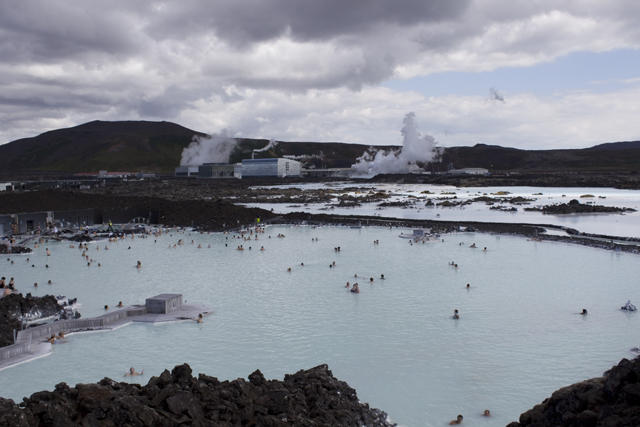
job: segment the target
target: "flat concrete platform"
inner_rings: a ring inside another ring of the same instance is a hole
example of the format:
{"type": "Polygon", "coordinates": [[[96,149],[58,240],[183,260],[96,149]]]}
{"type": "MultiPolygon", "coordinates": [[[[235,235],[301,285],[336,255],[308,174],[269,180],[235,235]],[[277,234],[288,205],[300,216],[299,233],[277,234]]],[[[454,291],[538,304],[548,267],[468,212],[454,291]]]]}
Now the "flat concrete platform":
{"type": "MultiPolygon", "coordinates": [[[[126,316],[127,312],[136,311],[144,311],[145,305],[137,305],[120,308],[116,310],[108,310],[107,314],[95,318],[83,319],[86,320],[94,320],[108,317],[113,318],[113,313],[120,313],[125,314],[125,316],[109,322],[101,326],[96,326],[62,329],[67,333],[61,343],[52,344],[46,341],[44,337],[35,338],[27,336],[31,341],[31,351],[9,358],[0,361],[0,370],[43,357],[52,353],[52,345],[73,345],[65,342],[70,335],[83,332],[96,332],[112,330],[133,323],[138,323],[161,324],[169,322],[190,321],[195,322],[200,313],[205,317],[213,313],[213,310],[201,304],[183,304],[181,309],[166,314],[152,313],[147,313],[131,316],[126,316]]],[[[19,332],[19,341],[25,340],[29,330],[29,329],[19,332]]],[[[48,325],[55,325],[56,322],[48,325]]]]}

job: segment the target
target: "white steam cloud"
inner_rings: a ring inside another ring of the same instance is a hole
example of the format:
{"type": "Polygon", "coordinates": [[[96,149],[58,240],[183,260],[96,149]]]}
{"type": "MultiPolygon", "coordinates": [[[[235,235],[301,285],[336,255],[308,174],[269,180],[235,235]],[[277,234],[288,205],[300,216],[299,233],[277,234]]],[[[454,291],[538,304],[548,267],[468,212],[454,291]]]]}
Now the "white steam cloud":
{"type": "Polygon", "coordinates": [[[180,164],[181,166],[192,165],[199,165],[205,163],[228,163],[230,155],[238,142],[230,136],[230,130],[224,129],[218,134],[213,134],[209,136],[202,137],[196,136],[193,141],[182,151],[180,164]]]}
{"type": "Polygon", "coordinates": [[[267,146],[266,146],[261,149],[254,149],[253,151],[254,153],[268,151],[269,149],[274,148],[277,144],[278,143],[274,140],[276,139],[271,138],[267,146]]]}
{"type": "Polygon", "coordinates": [[[373,176],[377,174],[390,173],[406,173],[410,171],[410,166],[418,162],[428,162],[432,160],[434,156],[434,150],[436,143],[435,139],[429,135],[423,135],[418,131],[415,119],[415,114],[412,112],[406,115],[403,121],[404,125],[401,132],[403,136],[403,145],[398,150],[384,151],[378,151],[373,154],[366,152],[356,160],[356,164],[352,165],[352,176],[373,176]]]}

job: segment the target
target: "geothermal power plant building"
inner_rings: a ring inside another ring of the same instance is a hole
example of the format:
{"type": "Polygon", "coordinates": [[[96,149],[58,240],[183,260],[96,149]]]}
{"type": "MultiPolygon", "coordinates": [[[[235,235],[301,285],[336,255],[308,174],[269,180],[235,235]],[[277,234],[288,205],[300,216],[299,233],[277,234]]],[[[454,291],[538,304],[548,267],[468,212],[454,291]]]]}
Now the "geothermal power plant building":
{"type": "Polygon", "coordinates": [[[301,171],[300,162],[293,160],[282,158],[275,158],[273,159],[244,159],[242,162],[242,177],[274,177],[297,176],[301,176],[301,171]]]}
{"type": "Polygon", "coordinates": [[[302,171],[300,162],[294,160],[283,158],[275,158],[271,159],[244,159],[241,164],[205,163],[201,165],[180,166],[175,168],[175,177],[196,177],[205,179],[218,178],[268,177],[301,176],[302,171]]]}

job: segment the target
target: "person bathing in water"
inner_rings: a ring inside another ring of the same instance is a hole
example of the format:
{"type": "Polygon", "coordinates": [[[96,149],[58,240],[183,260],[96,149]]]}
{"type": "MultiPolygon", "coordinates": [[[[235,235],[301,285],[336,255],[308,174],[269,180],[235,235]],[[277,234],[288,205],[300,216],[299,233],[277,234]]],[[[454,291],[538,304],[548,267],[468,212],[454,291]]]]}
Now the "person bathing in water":
{"type": "Polygon", "coordinates": [[[454,311],[453,319],[459,319],[459,316],[458,311],[456,308],[454,311]]]}
{"type": "Polygon", "coordinates": [[[462,415],[458,415],[456,419],[457,420],[454,420],[450,421],[449,425],[454,425],[461,424],[462,420],[463,420],[463,416],[462,415]]]}
{"type": "Polygon", "coordinates": [[[139,373],[135,371],[134,367],[131,367],[128,373],[127,371],[124,376],[125,377],[133,376],[142,375],[144,374],[144,370],[143,370],[139,373]]]}

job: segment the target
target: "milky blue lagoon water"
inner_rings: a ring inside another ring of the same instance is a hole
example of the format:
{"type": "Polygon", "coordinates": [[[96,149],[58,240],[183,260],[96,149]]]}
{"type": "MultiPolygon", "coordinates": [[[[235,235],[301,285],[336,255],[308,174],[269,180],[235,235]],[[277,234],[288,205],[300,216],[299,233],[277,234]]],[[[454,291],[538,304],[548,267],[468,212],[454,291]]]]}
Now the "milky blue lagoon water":
{"type": "Polygon", "coordinates": [[[146,371],[141,383],[180,363],[189,363],[194,370],[223,379],[245,378],[257,368],[268,378],[282,379],[285,374],[327,363],[335,376],[355,387],[361,400],[388,412],[392,421],[409,426],[442,426],[461,412],[465,425],[503,426],[562,386],[600,375],[623,357],[634,357],[629,348],[639,346],[637,314],[618,310],[629,299],[640,304],[640,256],[549,242],[530,242],[522,238],[466,233],[444,235],[445,242],[411,244],[397,236],[408,229],[270,226],[258,241],[241,241],[222,234],[164,234],[158,238],[92,243],[88,254],[96,261],[89,268],[77,249],[69,249],[69,243],[47,243],[28,256],[12,256],[14,266],[2,258],[0,276],[15,277],[18,290],[36,295],[61,294],[79,299],[84,318],[102,314],[104,304],[142,304],[147,297],[162,293],[182,293],[187,301],[206,304],[216,311],[201,324],[190,321],[157,326],[134,324],[111,331],[70,335],[66,344],[54,346],[52,355],[0,371],[0,395],[20,401],[22,397],[59,383],[93,382],[108,377],[125,382],[124,371],[132,366],[146,371]],[[343,288],[347,281],[360,283],[361,294],[354,294],[343,288]],[[489,419],[479,415],[487,408],[495,415],[489,419]],[[169,249],[180,237],[188,244],[169,249]],[[459,321],[451,318],[454,309],[461,311],[459,321]],[[576,314],[585,308],[590,312],[587,317],[576,314]],[[460,266],[457,270],[447,264],[453,260],[460,266]],[[247,251],[234,250],[241,243],[247,251]],[[140,259],[143,269],[133,267],[140,259]],[[468,248],[474,241],[480,249],[468,248]],[[46,257],[45,246],[53,253],[46,257]]]}

